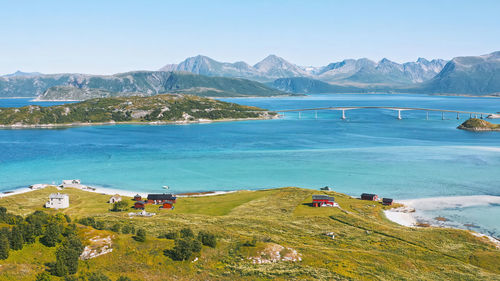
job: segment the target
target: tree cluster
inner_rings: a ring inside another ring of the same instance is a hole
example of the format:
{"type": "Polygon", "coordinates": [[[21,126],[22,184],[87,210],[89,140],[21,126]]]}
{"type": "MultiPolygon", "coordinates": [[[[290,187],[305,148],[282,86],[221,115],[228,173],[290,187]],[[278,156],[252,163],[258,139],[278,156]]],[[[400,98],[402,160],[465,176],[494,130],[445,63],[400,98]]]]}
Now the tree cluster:
{"type": "Polygon", "coordinates": [[[165,250],[164,254],[174,260],[179,261],[187,260],[191,258],[193,254],[196,254],[200,252],[202,248],[202,245],[208,246],[213,248],[216,247],[217,240],[215,235],[211,233],[204,231],[199,231],[197,238],[193,231],[189,228],[184,228],[177,232],[170,232],[161,236],[170,239],[175,239],[175,244],[173,248],[165,250]]]}

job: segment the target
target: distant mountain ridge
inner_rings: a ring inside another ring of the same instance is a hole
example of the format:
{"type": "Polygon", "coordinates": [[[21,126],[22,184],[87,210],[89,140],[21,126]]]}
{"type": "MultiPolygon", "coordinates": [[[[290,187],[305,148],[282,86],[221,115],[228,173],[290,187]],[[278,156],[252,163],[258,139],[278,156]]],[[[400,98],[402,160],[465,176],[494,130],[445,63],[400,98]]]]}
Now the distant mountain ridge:
{"type": "Polygon", "coordinates": [[[19,70],[16,71],[16,72],[9,74],[3,75],[3,77],[29,77],[42,75],[42,73],[38,72],[23,72],[19,70]]]}
{"type": "Polygon", "coordinates": [[[285,93],[255,81],[224,77],[211,77],[189,73],[168,72],[160,71],[136,71],[111,75],[63,74],[44,75],[29,77],[0,77],[0,96],[9,97],[37,97],[41,100],[75,99],[79,100],[98,97],[107,97],[112,93],[122,93],[122,95],[129,95],[126,93],[140,93],[145,96],[149,96],[164,93],[177,93],[192,94],[200,96],[234,97],[253,96],[273,96],[286,94],[285,93]]]}
{"type": "Polygon", "coordinates": [[[250,79],[265,82],[269,82],[280,78],[301,77],[305,77],[332,83],[357,84],[369,84],[373,83],[390,84],[409,84],[422,82],[430,79],[440,72],[446,63],[445,60],[437,59],[429,61],[420,57],[416,62],[409,62],[401,64],[396,63],[384,58],[379,62],[375,62],[365,58],[359,59],[347,59],[340,62],[336,62],[320,67],[311,67],[299,66],[289,62],[282,58],[275,55],[270,55],[253,66],[243,62],[230,63],[226,62],[219,62],[205,56],[199,55],[197,56],[188,58],[178,64],[169,64],[159,69],[165,71],[182,71],[211,76],[236,77],[250,79]]]}
{"type": "Polygon", "coordinates": [[[439,93],[454,94],[496,95],[500,95],[500,50],[486,55],[476,56],[457,57],[448,62],[440,73],[430,80],[422,84],[418,91],[426,91],[439,93]]]}

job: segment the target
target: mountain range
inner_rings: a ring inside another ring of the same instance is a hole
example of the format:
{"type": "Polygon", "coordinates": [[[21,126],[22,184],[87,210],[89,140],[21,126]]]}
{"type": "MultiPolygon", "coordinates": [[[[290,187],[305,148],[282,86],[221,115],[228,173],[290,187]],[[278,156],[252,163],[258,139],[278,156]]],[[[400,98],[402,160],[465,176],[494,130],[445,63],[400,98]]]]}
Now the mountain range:
{"type": "Polygon", "coordinates": [[[477,56],[456,57],[449,61],[439,59],[427,60],[421,57],[414,62],[398,63],[385,59],[375,62],[366,58],[358,59],[348,59],[319,67],[298,66],[274,55],[269,56],[252,66],[244,62],[227,63],[214,60],[205,56],[199,56],[188,58],[178,64],[170,64],[163,67],[158,71],[135,71],[111,75],[67,74],[46,74],[18,72],[0,77],[0,97],[37,97],[41,99],[85,99],[95,97],[106,97],[112,95],[128,95],[135,93],[146,96],[162,93],[180,93],[214,97],[273,96],[289,93],[305,94],[310,93],[367,93],[376,92],[479,95],[500,95],[500,51],[485,55],[477,56]]]}
{"type": "Polygon", "coordinates": [[[165,66],[160,69],[162,71],[181,71],[210,76],[214,76],[235,77],[256,80],[262,82],[269,82],[280,78],[305,77],[331,83],[356,85],[377,83],[390,85],[399,84],[409,84],[423,82],[432,78],[440,72],[446,63],[445,60],[437,59],[430,61],[420,57],[416,62],[409,62],[401,64],[391,61],[385,58],[378,62],[375,62],[365,58],[359,59],[347,59],[340,62],[331,63],[325,66],[317,67],[308,67],[295,65],[276,55],[270,55],[261,61],[252,66],[244,62],[226,63],[228,62],[219,62],[205,56],[199,55],[197,56],[188,58],[178,64],[170,64],[165,66]]]}
{"type": "Polygon", "coordinates": [[[30,76],[0,77],[0,96],[7,97],[36,97],[41,100],[54,100],[63,99],[80,100],[98,97],[107,97],[111,95],[130,95],[130,93],[138,93],[144,96],[149,96],[164,93],[170,93],[191,94],[200,96],[223,97],[268,96],[284,95],[285,93],[258,82],[245,79],[222,77],[211,77],[183,72],[147,71],[135,71],[111,75],[65,74],[58,74],[30,76]]]}

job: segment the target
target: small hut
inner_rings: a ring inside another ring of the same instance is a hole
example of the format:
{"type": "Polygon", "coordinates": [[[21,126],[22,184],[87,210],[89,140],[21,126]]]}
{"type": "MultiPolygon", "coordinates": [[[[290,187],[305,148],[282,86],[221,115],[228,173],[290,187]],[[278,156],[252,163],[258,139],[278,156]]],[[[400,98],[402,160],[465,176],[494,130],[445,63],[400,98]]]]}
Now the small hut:
{"type": "Polygon", "coordinates": [[[116,203],[117,202],[122,201],[122,199],[120,195],[116,194],[114,195],[110,198],[108,202],[112,204],[116,203]]]}
{"type": "Polygon", "coordinates": [[[383,198],[382,200],[382,204],[385,205],[392,205],[393,203],[393,199],[391,198],[383,198]]]}
{"type": "Polygon", "coordinates": [[[137,194],[135,195],[133,200],[136,201],[141,201],[142,199],[141,195],[137,194]]]}
{"type": "Polygon", "coordinates": [[[361,199],[364,200],[374,201],[378,200],[378,195],[374,194],[363,193],[361,196],[361,199]]]}
{"type": "Polygon", "coordinates": [[[142,201],[138,201],[134,203],[134,208],[137,209],[144,209],[146,204],[146,202],[142,201]]]}

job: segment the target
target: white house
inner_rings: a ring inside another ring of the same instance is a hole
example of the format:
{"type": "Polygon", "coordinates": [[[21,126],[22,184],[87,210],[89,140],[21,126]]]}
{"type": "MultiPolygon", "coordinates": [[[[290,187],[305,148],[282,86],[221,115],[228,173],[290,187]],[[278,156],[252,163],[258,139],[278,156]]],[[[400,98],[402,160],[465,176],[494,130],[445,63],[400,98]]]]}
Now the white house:
{"type": "Polygon", "coordinates": [[[116,194],[114,195],[109,199],[109,203],[113,204],[114,203],[121,201],[122,201],[122,199],[120,195],[116,194]]]}
{"type": "Polygon", "coordinates": [[[66,194],[56,193],[52,193],[54,194],[50,194],[49,199],[50,200],[46,202],[45,205],[46,208],[52,208],[56,209],[65,208],[69,207],[69,196],[66,194]]]}

